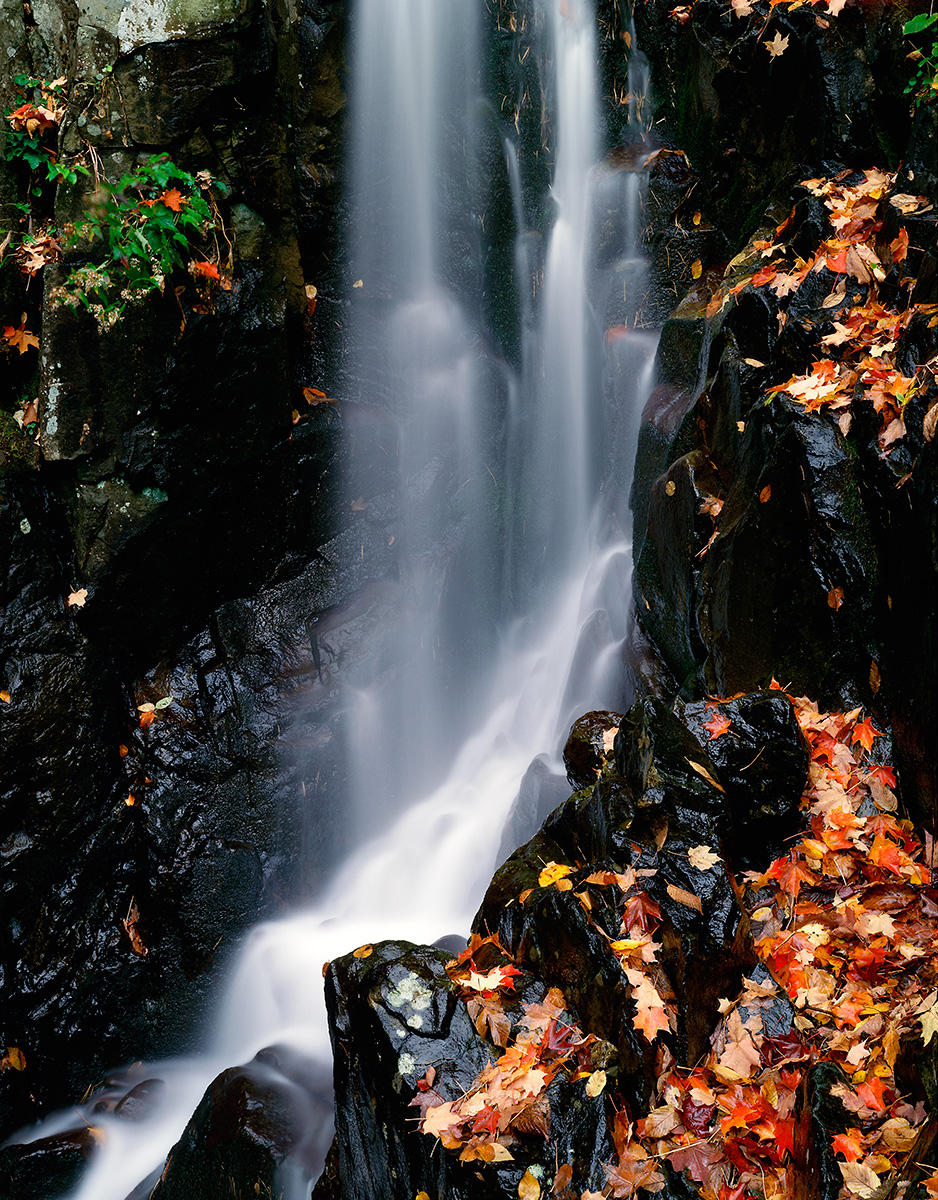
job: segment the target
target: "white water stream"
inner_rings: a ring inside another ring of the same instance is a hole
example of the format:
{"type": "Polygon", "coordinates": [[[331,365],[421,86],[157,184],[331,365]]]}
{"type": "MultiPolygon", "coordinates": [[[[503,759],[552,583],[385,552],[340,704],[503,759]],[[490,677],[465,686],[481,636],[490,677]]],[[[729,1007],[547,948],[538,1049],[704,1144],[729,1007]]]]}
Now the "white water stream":
{"type": "MultiPolygon", "coordinates": [[[[322,995],[322,963],[365,943],[391,937],[423,942],[467,930],[489,878],[525,772],[539,755],[548,770],[563,772],[558,756],[571,721],[582,712],[620,704],[631,563],[620,497],[631,481],[618,473],[605,500],[600,486],[611,462],[628,462],[641,407],[650,387],[656,337],[633,327],[645,281],[639,241],[641,181],[636,173],[599,165],[595,24],[591,0],[539,0],[539,61],[553,166],[551,192],[555,211],[535,299],[517,146],[506,148],[516,230],[515,271],[522,330],[521,369],[500,368],[508,406],[495,462],[487,391],[494,373],[473,296],[464,292],[473,270],[453,274],[453,246],[465,258],[473,215],[460,198],[476,167],[473,115],[480,68],[480,5],[474,0],[359,0],[353,20],[353,269],[360,282],[354,352],[364,391],[393,414],[400,430],[400,575],[410,614],[387,637],[408,647],[380,689],[359,680],[355,727],[364,732],[353,749],[347,814],[361,840],[309,909],[250,931],[220,1000],[203,1056],[149,1067],[168,1087],[149,1119],[135,1123],[95,1115],[106,1136],[72,1200],[123,1200],[165,1160],[210,1080],[226,1066],[244,1062],[266,1045],[287,1043],[325,1062],[330,1055],[322,995]],[[461,499],[444,517],[462,533],[448,561],[433,549],[449,528],[429,515],[417,481],[441,472],[461,499]],[[472,655],[447,664],[447,639],[468,609],[480,611],[495,629],[485,656],[472,655]],[[600,265],[592,252],[596,223],[619,230],[600,265]],[[487,481],[504,474],[504,499],[500,517],[487,481]],[[464,585],[459,595],[445,585],[455,562],[464,585]]],[[[74,1113],[59,1115],[29,1133],[32,1139],[75,1124],[74,1113]]]]}

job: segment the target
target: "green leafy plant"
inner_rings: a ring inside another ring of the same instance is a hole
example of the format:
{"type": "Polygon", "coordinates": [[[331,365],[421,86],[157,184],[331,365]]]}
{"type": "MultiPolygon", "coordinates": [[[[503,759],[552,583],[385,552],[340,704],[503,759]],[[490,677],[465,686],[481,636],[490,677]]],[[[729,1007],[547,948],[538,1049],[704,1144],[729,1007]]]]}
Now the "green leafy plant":
{"type": "Polygon", "coordinates": [[[224,280],[214,263],[204,262],[211,241],[216,261],[219,257],[217,236],[224,233],[216,197],[227,193],[225,185],[213,179],[206,170],[193,175],[180,168],[165,153],[154,156],[113,183],[101,178],[84,214],[69,231],[68,244],[104,251],[97,261],[74,268],[59,291],[59,301],[73,307],[83,306],[93,312],[104,325],[114,324],[129,303],[164,286],[166,277],[187,266],[197,276],[224,280]]]}
{"type": "Polygon", "coordinates": [[[905,93],[913,95],[916,106],[935,101],[938,97],[938,13],[928,14],[921,13],[904,24],[903,31],[905,36],[917,39],[918,43],[908,56],[914,62],[914,71],[905,88],[905,93]]]}

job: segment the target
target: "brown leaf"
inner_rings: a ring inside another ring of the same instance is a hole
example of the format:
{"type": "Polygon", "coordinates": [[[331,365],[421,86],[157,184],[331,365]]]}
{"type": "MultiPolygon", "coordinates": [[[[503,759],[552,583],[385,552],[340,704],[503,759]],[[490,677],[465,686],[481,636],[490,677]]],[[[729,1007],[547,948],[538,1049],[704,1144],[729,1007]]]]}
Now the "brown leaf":
{"type": "Polygon", "coordinates": [[[702,913],[702,903],[698,896],[672,884],[667,884],[666,890],[672,899],[687,907],[702,913]]]}
{"type": "Polygon", "coordinates": [[[552,1192],[556,1197],[569,1188],[572,1182],[573,1168],[571,1163],[564,1163],[558,1169],[555,1174],[552,1188],[552,1192]]]}
{"type": "Polygon", "coordinates": [[[541,1093],[534,1102],[528,1105],[511,1121],[510,1128],[514,1131],[523,1135],[539,1135],[547,1139],[549,1135],[550,1121],[550,1104],[546,1095],[541,1093]]]}
{"type": "Polygon", "coordinates": [[[869,674],[869,683],[872,694],[876,695],[880,689],[881,685],[881,675],[876,661],[872,659],[869,674]]]}
{"type": "Polygon", "coordinates": [[[923,422],[923,436],[925,441],[929,442],[933,440],[938,429],[938,401],[927,410],[923,422]]]}
{"type": "Polygon", "coordinates": [[[142,938],[139,927],[140,919],[140,914],[134,900],[132,900],[127,914],[122,923],[130,941],[134,953],[142,957],[147,956],[149,951],[142,938]]]}

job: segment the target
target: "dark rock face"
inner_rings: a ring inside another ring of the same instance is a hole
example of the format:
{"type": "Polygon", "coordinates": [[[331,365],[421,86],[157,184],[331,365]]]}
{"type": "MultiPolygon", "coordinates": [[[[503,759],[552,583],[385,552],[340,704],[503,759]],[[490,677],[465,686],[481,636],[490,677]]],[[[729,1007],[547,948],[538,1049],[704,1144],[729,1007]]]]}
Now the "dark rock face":
{"type": "Polygon", "coordinates": [[[563,750],[563,758],[569,784],[576,790],[591,785],[601,769],[604,755],[604,734],[618,727],[622,715],[604,710],[584,714],[575,721],[563,750]]]}
{"type": "MultiPolygon", "coordinates": [[[[499,1052],[478,1034],[444,969],[448,955],[428,948],[389,942],[378,945],[365,960],[347,956],[332,963],[326,977],[326,993],[336,1065],[336,1171],[327,1171],[314,1193],[319,1200],[330,1195],[355,1196],[366,1200],[427,1194],[474,1200],[497,1195],[516,1195],[521,1176],[532,1167],[541,1180],[550,1180],[560,1163],[576,1163],[578,1189],[599,1186],[603,1177],[599,1164],[610,1152],[602,1097],[584,1097],[582,1085],[557,1079],[546,1091],[551,1116],[548,1134],[523,1135],[510,1162],[460,1162],[456,1156],[441,1152],[435,1138],[414,1132],[416,1084],[432,1066],[436,1074],[432,1087],[441,1100],[454,1100],[466,1090],[499,1052]]],[[[523,977],[518,988],[526,1001],[540,1000],[546,988],[523,977]]]]}
{"type": "Polygon", "coordinates": [[[307,1178],[314,1162],[321,1162],[332,1132],[330,1084],[313,1064],[303,1062],[295,1053],[275,1048],[262,1051],[250,1064],[225,1071],[213,1081],[169,1158],[157,1186],[150,1192],[154,1200],[188,1200],[196,1195],[211,1200],[247,1200],[258,1195],[281,1195],[290,1178],[307,1178]]]}
{"type": "MultiPolygon", "coordinates": [[[[110,1064],[178,1049],[188,1038],[211,973],[239,931],[293,894],[296,856],[326,854],[334,831],[314,815],[337,763],[334,697],[328,713],[330,661],[313,626],[328,611],[336,648],[357,616],[346,604],[361,582],[339,574],[344,552],[335,541],[339,415],[330,405],[307,410],[299,389],[321,381],[338,354],[337,322],[308,313],[305,281],[327,294],[341,263],[327,249],[339,241],[338,179],[343,125],[344,6],[316,2],[291,15],[271,4],[220,4],[210,9],[179,9],[172,30],[132,30],[108,7],[53,11],[37,26],[4,8],[2,40],[13,56],[0,84],[4,112],[17,104],[12,75],[68,76],[70,98],[58,145],[66,155],[88,142],[112,179],[154,151],[166,151],[183,169],[209,172],[231,189],[222,211],[233,259],[233,287],[200,313],[187,277],[128,311],[110,330],[54,301],[67,266],[50,266],[26,293],[16,270],[5,262],[0,289],[4,322],[14,307],[41,336],[41,370],[33,350],[4,379],[4,406],[12,409],[25,388],[38,398],[39,445],[27,440],[4,411],[0,505],[3,629],[0,633],[0,687],[11,699],[0,706],[2,906],[11,917],[0,934],[0,1044],[21,1049],[26,1069],[0,1074],[0,1136],[82,1093],[110,1064]],[[173,695],[150,729],[139,728],[137,706],[173,695]],[[293,696],[313,692],[301,724],[293,722],[293,696]],[[136,906],[136,953],[123,923],[136,906]],[[318,746],[320,775],[308,769],[312,744],[318,746]]],[[[83,209],[80,192],[63,185],[53,201],[60,226],[83,209]]],[[[22,179],[0,163],[0,201],[18,200],[22,179]]]]}
{"type": "MultiPolygon", "coordinates": [[[[910,807],[929,820],[936,795],[928,726],[938,703],[938,680],[933,655],[914,655],[907,626],[895,614],[923,604],[925,649],[930,648],[935,574],[934,444],[922,435],[926,397],[910,401],[906,436],[883,456],[871,410],[860,407],[847,433],[829,416],[807,411],[782,396],[764,403],[771,380],[809,369],[813,343],[806,332],[831,320],[823,305],[833,283],[815,274],[805,282],[781,325],[779,304],[770,289],[745,289],[728,312],[707,317],[701,299],[687,299],[663,331],[659,357],[662,381],[646,408],[639,442],[633,498],[636,527],[635,613],[645,647],[650,643],[685,697],[745,691],[775,678],[831,707],[871,706],[881,721],[895,721],[896,745],[910,807]]],[[[925,361],[934,351],[934,333],[912,325],[907,340],[908,363],[925,361]]],[[[914,265],[926,298],[932,294],[935,265],[928,240],[914,265]]],[[[811,237],[812,205],[801,200],[794,210],[794,236],[811,237]]],[[[635,652],[632,659],[660,693],[657,659],[635,652]]]]}
{"type": "Polygon", "coordinates": [[[5,1200],[48,1200],[65,1195],[77,1182],[94,1149],[95,1137],[90,1130],[85,1128],[44,1138],[24,1145],[16,1145],[0,1150],[0,1196],[5,1200]]]}

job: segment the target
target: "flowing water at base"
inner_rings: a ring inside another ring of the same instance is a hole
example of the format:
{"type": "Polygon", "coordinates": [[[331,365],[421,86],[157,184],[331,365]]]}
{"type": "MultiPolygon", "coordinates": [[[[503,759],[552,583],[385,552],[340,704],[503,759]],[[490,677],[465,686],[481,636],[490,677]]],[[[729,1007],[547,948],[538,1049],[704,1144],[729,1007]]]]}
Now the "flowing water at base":
{"type": "MultiPolygon", "coordinates": [[[[541,78],[549,118],[555,215],[541,266],[533,259],[516,145],[505,148],[516,228],[515,265],[522,343],[518,371],[501,368],[508,402],[498,451],[507,499],[496,521],[486,480],[493,443],[486,388],[493,370],[469,296],[472,268],[454,277],[451,259],[471,257],[471,205],[459,201],[476,165],[470,95],[478,74],[478,4],[443,5],[437,0],[359,0],[353,24],[353,261],[362,283],[354,354],[365,397],[392,413],[399,430],[400,579],[409,605],[384,636],[406,650],[378,692],[368,680],[356,681],[348,806],[360,842],[306,911],[252,929],[227,981],[202,1056],[150,1066],[168,1086],[149,1118],[133,1125],[110,1116],[92,1117],[104,1140],[72,1200],[123,1200],[161,1165],[213,1076],[272,1044],[289,1045],[327,1067],[330,1057],[322,988],[322,963],[361,944],[391,938],[430,943],[449,933],[465,936],[501,850],[530,836],[543,818],[545,800],[562,789],[560,751],[571,722],[585,710],[621,707],[631,564],[623,502],[639,413],[650,388],[656,336],[634,327],[646,284],[639,234],[642,178],[635,172],[599,165],[595,20],[589,0],[536,0],[541,78]],[[462,655],[451,634],[468,609],[482,612],[489,644],[486,656],[462,655]],[[442,471],[458,496],[437,519],[429,515],[417,481],[442,471]],[[536,759],[539,777],[557,785],[519,807],[519,786],[536,759]],[[458,549],[441,571],[436,547],[459,529],[458,549]],[[604,222],[604,261],[592,252],[594,224],[604,222]],[[454,560],[462,588],[445,587],[454,560]],[[532,276],[543,281],[532,301],[532,276]]],[[[29,1135],[42,1136],[75,1124],[73,1113],[53,1117],[29,1135]]],[[[308,1196],[309,1176],[294,1180],[296,1196],[308,1196]]]]}

